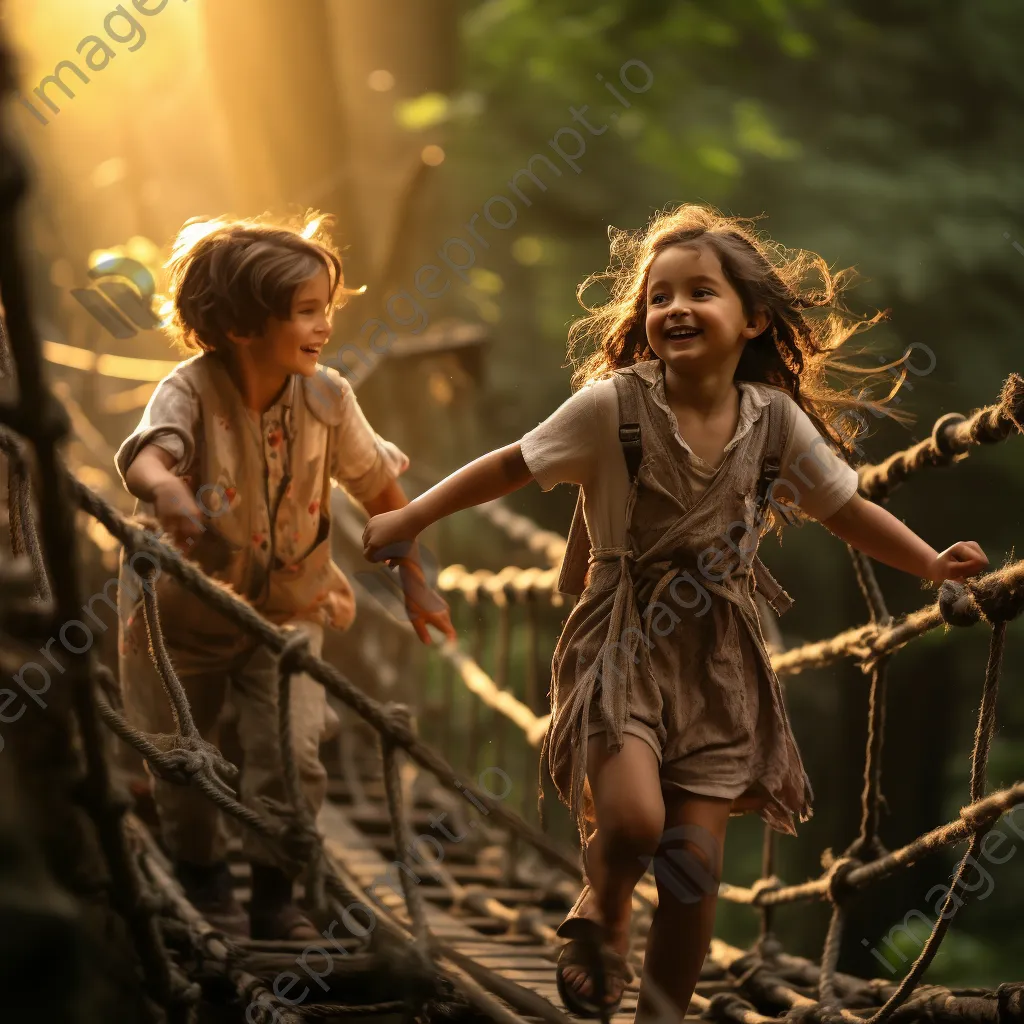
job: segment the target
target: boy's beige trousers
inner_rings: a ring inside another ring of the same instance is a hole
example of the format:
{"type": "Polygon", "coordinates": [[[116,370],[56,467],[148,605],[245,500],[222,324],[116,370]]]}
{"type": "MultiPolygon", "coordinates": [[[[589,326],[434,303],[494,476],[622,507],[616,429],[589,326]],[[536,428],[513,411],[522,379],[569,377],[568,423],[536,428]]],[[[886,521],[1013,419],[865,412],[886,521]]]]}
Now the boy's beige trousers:
{"type": "MultiPolygon", "coordinates": [[[[167,648],[191,707],[193,718],[203,738],[218,745],[218,723],[228,693],[237,712],[237,732],[243,754],[240,778],[233,784],[243,804],[259,808],[260,797],[288,805],[278,745],[278,677],[276,656],[251,638],[233,631],[229,634],[167,638],[167,648]]],[[[154,791],[163,841],[173,858],[199,864],[211,864],[226,857],[229,834],[222,812],[193,785],[181,786],[156,779],[154,791]]],[[[291,726],[299,782],[309,811],[315,819],[326,794],[326,772],[318,757],[318,745],[339,722],[327,703],[324,688],[306,674],[295,674],[291,684],[291,726]]],[[[169,701],[154,670],[122,681],[126,711],[131,721],[149,732],[173,734],[175,729],[169,701]]],[[[250,829],[242,827],[244,856],[251,862],[270,864],[274,862],[264,844],[250,829]]],[[[311,653],[320,655],[324,628],[307,620],[288,623],[307,635],[311,653]]]]}

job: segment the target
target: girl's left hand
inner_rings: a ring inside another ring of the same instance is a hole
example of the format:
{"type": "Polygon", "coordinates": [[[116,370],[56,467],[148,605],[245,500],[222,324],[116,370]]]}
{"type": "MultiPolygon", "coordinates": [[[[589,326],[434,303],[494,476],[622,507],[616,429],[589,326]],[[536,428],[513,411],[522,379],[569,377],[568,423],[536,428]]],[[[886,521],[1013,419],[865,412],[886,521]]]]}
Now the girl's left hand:
{"type": "Polygon", "coordinates": [[[956,543],[938,555],[928,568],[926,577],[937,584],[947,580],[961,580],[976,574],[989,566],[989,560],[977,542],[968,541],[956,543]]]}

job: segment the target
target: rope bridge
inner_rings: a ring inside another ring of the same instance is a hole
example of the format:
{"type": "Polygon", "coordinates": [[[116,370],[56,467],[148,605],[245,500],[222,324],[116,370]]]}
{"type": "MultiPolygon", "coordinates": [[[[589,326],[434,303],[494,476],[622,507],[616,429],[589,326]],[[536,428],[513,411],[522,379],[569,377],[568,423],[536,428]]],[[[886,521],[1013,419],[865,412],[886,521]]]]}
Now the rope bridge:
{"type": "MultiPolygon", "coordinates": [[[[998,817],[1024,799],[1024,783],[986,795],[985,770],[995,723],[994,711],[1007,622],[1019,614],[1024,598],[1024,563],[1016,562],[963,585],[944,583],[938,601],[896,621],[889,615],[868,560],[853,552],[855,568],[869,611],[870,623],[839,636],[773,656],[780,676],[852,656],[870,673],[869,730],[860,834],[814,881],[786,887],[774,874],[773,832],[766,830],[762,878],[750,888],[722,884],[720,897],[758,909],[763,931],[755,949],[745,954],[716,941],[708,964],[736,982],[711,996],[695,995],[692,1008],[713,1018],[751,1023],[776,1019],[758,1012],[758,1004],[782,1004],[790,1017],[820,1021],[865,1020],[878,1024],[893,1017],[1024,1019],[1024,986],[1005,986],[991,999],[917,987],[955,913],[952,892],[998,817]],[[971,801],[956,819],[889,853],[878,837],[882,737],[887,663],[898,647],[940,625],[972,626],[983,618],[991,625],[992,635],[972,758],[971,801]],[[836,972],[845,907],[857,890],[954,842],[970,840],[940,917],[912,969],[898,986],[849,978],[836,972]],[[785,955],[772,938],[772,913],[780,903],[827,899],[834,907],[819,968],[785,955]],[[818,998],[804,994],[809,984],[818,998]]],[[[314,910],[340,916],[361,891],[357,879],[331,858],[299,795],[288,717],[290,679],[295,672],[309,673],[378,732],[391,828],[399,860],[412,875],[408,854],[412,839],[399,776],[400,751],[454,792],[470,794],[504,828],[558,870],[577,876],[577,859],[455,770],[440,753],[415,735],[407,708],[375,702],[333,666],[309,653],[302,639],[268,621],[149,532],[130,521],[54,461],[53,469],[61,490],[123,544],[127,556],[145,552],[151,565],[142,575],[145,616],[153,653],[179,728],[173,738],[148,736],[124,719],[116,681],[103,665],[90,666],[90,696],[104,724],[145,757],[154,773],[172,782],[195,785],[224,811],[271,843],[282,867],[305,871],[307,896],[314,910]],[[280,656],[280,742],[289,806],[253,808],[237,802],[229,785],[237,770],[200,737],[163,641],[153,583],[157,566],[280,656]]],[[[177,967],[168,936],[194,943],[196,956],[218,962],[244,1004],[256,1004],[269,1019],[298,1020],[339,1014],[337,1005],[311,1004],[294,1009],[243,967],[237,948],[196,917],[137,823],[130,823],[135,855],[130,855],[121,823],[115,828],[122,850],[118,885],[135,903],[130,918],[145,941],[138,947],[151,996],[159,1006],[188,1008],[198,997],[197,986],[177,967]],[[177,932],[160,914],[178,922],[177,932]]],[[[439,1005],[458,997],[491,1019],[507,1021],[527,1016],[562,1022],[565,1016],[533,992],[465,958],[430,933],[422,892],[403,875],[405,914],[384,917],[391,955],[403,957],[422,982],[421,1000],[439,1005]]],[[[1018,431],[1024,399],[1024,381],[1014,375],[999,402],[967,419],[944,417],[929,440],[860,473],[862,491],[878,499],[917,470],[954,461],[976,444],[996,442],[1018,431]]],[[[442,573],[442,589],[507,610],[549,590],[553,569],[511,569],[488,575],[451,566],[442,573]]],[[[10,465],[15,552],[32,566],[39,608],[47,605],[52,585],[33,524],[25,445],[9,431],[0,440],[10,465]]],[[[449,645],[444,655],[458,665],[470,688],[521,729],[532,746],[546,723],[512,698],[471,658],[449,645]]],[[[470,892],[436,866],[452,897],[552,945],[554,931],[537,916],[513,910],[481,891],[470,892]]],[[[361,1012],[384,1012],[400,1003],[363,1006],[361,1012]]],[[[641,883],[637,901],[649,904],[651,886],[641,883]]],[[[518,516],[516,538],[529,539],[518,516]]]]}
{"type": "MultiPolygon", "coordinates": [[[[518,844],[528,846],[551,869],[579,881],[577,857],[497,801],[418,736],[407,707],[374,701],[333,665],[312,655],[300,636],[274,625],[68,473],[57,452],[69,429],[68,415],[43,382],[40,346],[30,311],[14,209],[25,186],[24,169],[4,151],[0,169],[0,282],[12,359],[0,337],[3,377],[17,376],[17,399],[0,402],[0,446],[9,463],[13,562],[0,566],[3,626],[8,637],[46,637],[74,618],[81,604],[75,557],[75,509],[83,510],[122,544],[127,557],[146,553],[144,614],[153,655],[177,723],[174,736],[150,736],[126,721],[115,678],[87,652],[71,655],[46,714],[56,757],[80,751],[83,769],[74,798],[87,813],[110,877],[109,898],[130,934],[152,1021],[190,1022],[202,994],[198,980],[213,972],[230,986],[249,1020],[287,1022],[406,1011],[435,1021],[467,1013],[510,1024],[536,1019],[565,1024],[566,1016],[534,990],[467,955],[433,930],[421,887],[409,883],[412,830],[400,768],[404,756],[453,792],[466,795],[518,844]],[[195,787],[230,816],[265,839],[281,866],[304,875],[307,900],[314,911],[340,919],[367,894],[357,871],[333,855],[299,796],[289,717],[289,687],[294,673],[307,672],[376,732],[391,834],[402,874],[402,905],[380,913],[367,956],[379,956],[407,982],[401,999],[372,1003],[311,1002],[297,1007],[277,994],[254,968],[253,956],[212,929],[187,903],[147,831],[132,817],[113,779],[100,722],[140,753],[159,777],[195,787]],[[158,568],[279,656],[279,736],[288,803],[253,807],[239,803],[230,785],[238,771],[200,735],[164,644],[153,584],[158,568]],[[37,534],[31,491],[41,512],[37,534]]],[[[952,919],[952,891],[920,955],[900,985],[856,979],[836,971],[846,909],[858,890],[954,842],[970,841],[953,885],[963,880],[969,860],[1003,813],[1024,801],[1024,783],[988,794],[985,782],[1006,626],[1024,604],[1024,565],[1018,561],[963,585],[944,584],[937,602],[897,621],[891,619],[868,559],[852,554],[870,622],[832,639],[774,655],[781,676],[850,656],[871,674],[861,827],[857,839],[812,882],[786,886],[775,876],[773,833],[766,832],[761,879],[750,888],[722,884],[721,897],[757,908],[762,936],[747,953],[715,941],[691,1009],[712,1019],[752,1024],[784,1018],[819,1022],[907,1020],[1024,1021],[1024,985],[1003,984],[995,993],[958,994],[919,984],[952,919]],[[968,627],[984,619],[992,631],[974,745],[969,803],[955,819],[894,852],[885,851],[878,834],[886,670],[897,648],[943,623],[968,627]],[[827,899],[833,910],[819,966],[783,953],[772,934],[773,910],[782,903],[827,899]]],[[[917,470],[954,462],[976,444],[997,442],[1021,430],[1024,380],[1014,374],[996,404],[968,418],[943,417],[928,440],[860,472],[861,491],[879,501],[917,470]]],[[[565,541],[496,504],[485,510],[495,525],[548,561],[547,570],[508,570],[488,577],[451,566],[442,577],[442,588],[510,613],[513,603],[526,608],[536,688],[539,597],[556,604],[553,573],[565,541]]],[[[509,673],[495,682],[473,657],[448,646],[443,654],[472,691],[536,745],[545,725],[531,700],[520,702],[508,694],[509,673]]],[[[555,937],[540,913],[514,909],[435,866],[451,898],[550,947],[555,937]]],[[[635,902],[643,913],[650,909],[651,885],[641,882],[635,902]]]]}

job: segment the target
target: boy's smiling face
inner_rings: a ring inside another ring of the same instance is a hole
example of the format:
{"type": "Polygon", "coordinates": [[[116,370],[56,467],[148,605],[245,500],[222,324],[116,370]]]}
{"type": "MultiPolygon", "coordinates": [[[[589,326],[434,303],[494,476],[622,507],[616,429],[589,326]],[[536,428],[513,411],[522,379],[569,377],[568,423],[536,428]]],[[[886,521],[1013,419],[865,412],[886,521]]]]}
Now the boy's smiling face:
{"type": "Polygon", "coordinates": [[[271,316],[262,335],[237,340],[247,346],[253,362],[263,371],[269,374],[288,376],[295,373],[310,377],[314,375],[320,354],[330,335],[328,308],[330,300],[330,285],[326,269],[295,287],[292,299],[290,319],[284,320],[271,316]]]}
{"type": "Polygon", "coordinates": [[[671,370],[684,375],[700,368],[714,369],[728,362],[738,363],[747,340],[760,334],[768,322],[764,312],[747,316],[739,295],[725,275],[719,257],[712,249],[698,245],[671,245],[654,259],[648,273],[646,329],[650,348],[671,370]]]}

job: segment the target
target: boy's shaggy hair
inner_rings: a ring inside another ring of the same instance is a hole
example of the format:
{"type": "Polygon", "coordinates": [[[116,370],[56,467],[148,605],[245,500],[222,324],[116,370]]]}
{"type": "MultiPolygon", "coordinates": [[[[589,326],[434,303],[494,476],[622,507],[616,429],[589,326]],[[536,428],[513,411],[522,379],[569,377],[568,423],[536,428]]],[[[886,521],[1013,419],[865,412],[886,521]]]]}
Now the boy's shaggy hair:
{"type": "Polygon", "coordinates": [[[296,223],[276,223],[267,219],[191,219],[179,231],[166,267],[169,273],[169,298],[173,308],[168,329],[178,347],[187,354],[222,349],[229,345],[228,332],[247,337],[264,333],[270,317],[289,320],[294,289],[325,269],[329,280],[329,316],[345,299],[340,255],[325,231],[325,218],[312,212],[296,223]]]}

